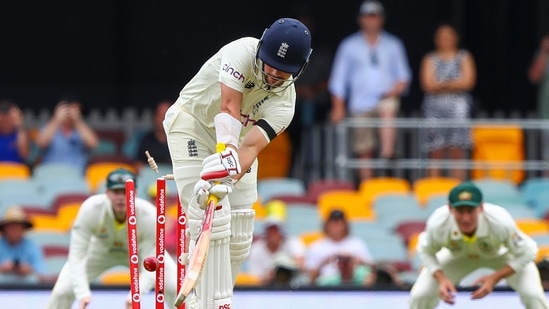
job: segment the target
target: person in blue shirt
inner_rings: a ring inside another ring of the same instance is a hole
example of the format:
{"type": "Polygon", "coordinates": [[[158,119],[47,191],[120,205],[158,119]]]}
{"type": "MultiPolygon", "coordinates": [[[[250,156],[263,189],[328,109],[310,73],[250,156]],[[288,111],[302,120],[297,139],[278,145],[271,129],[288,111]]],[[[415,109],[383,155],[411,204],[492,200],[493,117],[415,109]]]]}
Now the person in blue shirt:
{"type": "MultiPolygon", "coordinates": [[[[389,123],[397,117],[400,105],[400,98],[407,92],[411,79],[411,73],[404,45],[399,38],[383,30],[385,14],[382,4],[374,0],[365,0],[360,7],[358,19],[360,30],[346,37],[337,48],[328,85],[328,89],[332,98],[331,122],[337,124],[348,116],[363,119],[367,124],[367,119],[375,117],[384,120],[389,123]]],[[[376,146],[376,138],[374,128],[355,128],[353,139],[353,150],[360,159],[372,159],[376,146]]],[[[394,159],[395,153],[396,129],[390,125],[379,127],[379,157],[386,159],[394,159]]],[[[373,170],[366,168],[360,170],[360,179],[365,180],[374,176],[373,170]]]]}
{"type": "Polygon", "coordinates": [[[56,106],[53,116],[46,126],[42,128],[36,140],[36,144],[41,150],[41,159],[40,164],[54,163],[69,164],[77,167],[84,171],[86,167],[89,153],[92,150],[98,145],[99,139],[96,133],[88,125],[82,117],[80,100],[74,97],[65,97],[56,106]]]}
{"type": "Polygon", "coordinates": [[[25,237],[25,232],[33,226],[31,222],[26,218],[22,209],[17,206],[12,206],[6,210],[5,216],[0,222],[0,231],[2,236],[0,238],[0,282],[19,283],[23,283],[36,282],[40,281],[45,270],[43,250],[37,243],[25,237]]]}
{"type": "Polygon", "coordinates": [[[24,125],[24,119],[21,111],[16,104],[5,100],[0,102],[0,161],[4,162],[25,163],[30,150],[30,145],[28,133],[24,125]]]}

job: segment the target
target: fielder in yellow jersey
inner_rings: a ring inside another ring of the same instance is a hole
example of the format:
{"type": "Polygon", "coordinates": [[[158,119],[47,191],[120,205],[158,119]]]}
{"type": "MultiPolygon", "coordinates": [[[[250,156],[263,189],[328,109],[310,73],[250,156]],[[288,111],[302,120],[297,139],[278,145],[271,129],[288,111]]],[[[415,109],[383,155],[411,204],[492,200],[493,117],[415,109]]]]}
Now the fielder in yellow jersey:
{"type": "Polygon", "coordinates": [[[257,199],[257,156],[273,139],[287,128],[293,118],[296,98],[294,84],[307,65],[311,54],[311,35],[305,25],[295,19],[281,18],[266,29],[260,39],[248,37],[238,39],[227,44],[204,63],[196,75],[183,87],[177,100],[166,113],[164,124],[173,165],[175,179],[182,204],[186,207],[191,238],[190,251],[197,237],[209,193],[217,196],[222,207],[215,211],[208,258],[196,291],[196,301],[187,301],[187,308],[213,309],[232,307],[232,292],[238,271],[249,253],[253,235],[254,213],[251,206],[257,199]],[[223,144],[227,150],[216,154],[216,144],[223,144]]]}
{"type": "Polygon", "coordinates": [[[538,250],[535,242],[518,228],[510,214],[503,207],[483,202],[482,193],[476,185],[470,182],[465,182],[452,189],[449,195],[449,205],[442,206],[434,212],[428,220],[425,231],[420,234],[416,251],[420,256],[424,267],[411,290],[410,309],[431,309],[436,307],[440,299],[449,304],[455,304],[456,283],[480,267],[494,269],[494,273],[480,278],[476,281],[477,289],[471,293],[471,299],[480,299],[489,294],[499,280],[505,279],[511,288],[518,292],[525,307],[529,309],[549,309],[540,280],[539,272],[534,262],[538,250]]]}

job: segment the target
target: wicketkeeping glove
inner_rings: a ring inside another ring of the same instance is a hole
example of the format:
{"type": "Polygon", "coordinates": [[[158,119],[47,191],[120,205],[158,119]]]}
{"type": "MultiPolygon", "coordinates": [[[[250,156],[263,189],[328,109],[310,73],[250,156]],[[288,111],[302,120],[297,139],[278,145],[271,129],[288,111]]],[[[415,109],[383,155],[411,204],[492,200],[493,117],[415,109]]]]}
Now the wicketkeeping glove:
{"type": "Polygon", "coordinates": [[[212,181],[223,182],[227,180],[232,176],[239,174],[241,171],[241,167],[240,165],[237,151],[229,148],[219,153],[212,154],[204,159],[202,164],[203,168],[202,173],[201,171],[200,176],[203,180],[212,181]]]}
{"type": "Polygon", "coordinates": [[[220,200],[221,200],[225,197],[230,193],[232,193],[232,189],[233,187],[232,183],[212,184],[211,182],[200,179],[195,185],[193,192],[193,197],[201,209],[206,209],[209,196],[211,194],[215,196],[220,200]]]}

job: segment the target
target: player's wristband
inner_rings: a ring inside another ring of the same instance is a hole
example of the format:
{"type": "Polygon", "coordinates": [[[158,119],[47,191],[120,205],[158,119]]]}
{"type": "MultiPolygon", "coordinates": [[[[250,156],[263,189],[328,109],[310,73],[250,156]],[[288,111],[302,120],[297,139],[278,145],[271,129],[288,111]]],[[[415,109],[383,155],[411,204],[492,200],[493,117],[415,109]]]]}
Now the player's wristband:
{"type": "Polygon", "coordinates": [[[238,148],[239,142],[240,133],[242,128],[242,125],[239,120],[236,119],[227,113],[218,113],[214,118],[214,127],[215,125],[217,143],[228,144],[232,145],[238,148]]]}

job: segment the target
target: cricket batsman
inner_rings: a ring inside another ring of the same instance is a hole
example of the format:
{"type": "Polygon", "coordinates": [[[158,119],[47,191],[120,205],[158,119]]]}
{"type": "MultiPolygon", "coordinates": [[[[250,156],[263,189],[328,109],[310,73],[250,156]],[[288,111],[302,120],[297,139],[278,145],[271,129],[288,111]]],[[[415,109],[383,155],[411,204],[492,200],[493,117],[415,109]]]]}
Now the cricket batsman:
{"type": "Polygon", "coordinates": [[[208,256],[196,290],[196,302],[187,302],[187,307],[206,309],[230,308],[232,304],[233,287],[241,265],[248,256],[252,241],[254,221],[253,203],[257,200],[257,156],[273,139],[287,128],[293,118],[296,98],[294,83],[307,66],[311,52],[311,35],[305,25],[297,20],[289,18],[280,18],[265,30],[261,38],[245,37],[228,43],[206,61],[195,76],[183,87],[177,100],[167,111],[164,122],[175,179],[182,204],[186,207],[190,232],[190,252],[198,235],[209,193],[213,194],[220,199],[214,215],[208,256]],[[222,144],[226,149],[220,153],[216,153],[216,144],[222,144]]]}
{"type": "MultiPolygon", "coordinates": [[[[82,203],[72,228],[68,260],[62,269],[54,286],[46,309],[71,309],[76,298],[78,305],[77,309],[83,309],[93,301],[89,284],[101,274],[110,268],[119,265],[128,266],[128,242],[127,233],[125,182],[129,179],[136,180],[135,174],[125,169],[116,169],[109,174],[106,180],[106,193],[92,195],[82,203]]],[[[146,200],[136,197],[135,202],[137,222],[138,261],[142,261],[147,257],[156,255],[156,207],[146,200]]],[[[176,295],[177,270],[176,263],[169,254],[165,251],[165,297],[168,308],[175,308],[174,304],[176,295]]],[[[149,272],[145,270],[140,262],[140,291],[146,293],[155,287],[155,272],[149,272]]],[[[126,301],[126,307],[131,308],[130,293],[126,301]]]]}
{"type": "Polygon", "coordinates": [[[440,299],[449,304],[455,304],[456,283],[480,267],[493,269],[494,273],[479,278],[474,285],[478,287],[471,294],[471,299],[480,299],[490,294],[499,280],[505,279],[511,288],[518,292],[526,309],[549,309],[541,283],[539,272],[534,262],[537,252],[537,243],[519,229],[510,214],[503,208],[494,204],[484,203],[481,190],[473,182],[465,182],[451,189],[448,204],[435,210],[428,220],[425,231],[420,234],[417,249],[424,266],[411,290],[410,309],[431,309],[436,307],[440,299]]]}

